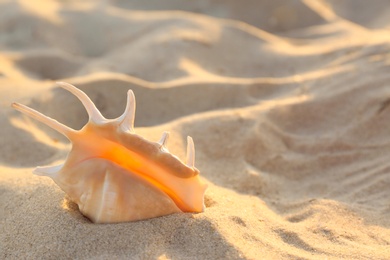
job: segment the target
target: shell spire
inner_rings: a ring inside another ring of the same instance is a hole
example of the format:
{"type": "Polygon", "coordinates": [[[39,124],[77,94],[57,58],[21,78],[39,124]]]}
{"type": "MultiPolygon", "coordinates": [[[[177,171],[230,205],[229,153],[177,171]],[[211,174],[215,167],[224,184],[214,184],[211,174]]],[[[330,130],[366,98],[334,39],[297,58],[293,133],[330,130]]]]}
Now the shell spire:
{"type": "Polygon", "coordinates": [[[33,118],[38,120],[68,137],[73,146],[64,163],[56,166],[36,167],[34,174],[51,177],[54,181],[79,207],[81,213],[96,223],[111,223],[141,220],[175,213],[186,212],[198,213],[204,211],[204,195],[207,185],[202,182],[199,176],[199,171],[195,166],[195,152],[194,143],[191,137],[187,137],[187,158],[185,163],[169,152],[166,147],[170,132],[164,132],[158,142],[149,141],[134,133],[134,125],[136,101],[133,91],[129,90],[127,94],[127,105],[124,113],[119,118],[106,120],[86,94],[69,83],[58,82],[60,86],[76,96],[83,104],[89,115],[89,120],[83,128],[76,131],[28,107],[14,102],[12,107],[33,118]]]}

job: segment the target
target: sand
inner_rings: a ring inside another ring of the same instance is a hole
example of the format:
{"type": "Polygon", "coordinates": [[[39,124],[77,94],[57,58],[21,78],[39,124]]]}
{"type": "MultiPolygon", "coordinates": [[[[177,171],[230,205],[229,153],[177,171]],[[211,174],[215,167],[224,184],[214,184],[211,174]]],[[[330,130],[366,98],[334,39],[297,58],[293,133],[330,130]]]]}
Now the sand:
{"type": "Polygon", "coordinates": [[[390,259],[390,6],[387,0],[341,0],[214,1],[210,0],[192,1],[163,0],[145,1],[24,1],[0,0],[0,259],[390,259]],[[152,140],[158,140],[163,130],[171,131],[169,150],[181,158],[185,156],[185,139],[188,134],[194,138],[197,153],[196,164],[209,187],[205,195],[206,211],[199,214],[177,214],[138,222],[114,224],[92,224],[50,179],[32,175],[34,166],[55,164],[65,160],[71,145],[64,137],[11,109],[10,104],[15,101],[28,105],[78,130],[86,123],[87,115],[77,99],[55,85],[56,80],[72,83],[87,93],[107,118],[119,117],[125,107],[126,91],[133,88],[137,99],[136,132],[152,140]]]}

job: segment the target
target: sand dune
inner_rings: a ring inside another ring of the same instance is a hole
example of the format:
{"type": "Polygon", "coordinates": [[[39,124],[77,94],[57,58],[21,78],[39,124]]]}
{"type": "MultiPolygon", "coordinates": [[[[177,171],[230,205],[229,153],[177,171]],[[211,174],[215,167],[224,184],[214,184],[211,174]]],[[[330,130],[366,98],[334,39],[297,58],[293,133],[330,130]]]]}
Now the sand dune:
{"type": "Polygon", "coordinates": [[[157,1],[52,1],[2,0],[0,8],[0,259],[332,259],[390,259],[390,253],[390,33],[390,7],[386,0],[310,1],[219,1],[207,0],[188,2],[171,0],[157,1]],[[68,81],[87,93],[107,118],[119,117],[125,106],[127,89],[133,89],[137,99],[136,132],[156,141],[164,130],[171,131],[169,150],[183,159],[185,136],[193,136],[197,151],[196,164],[209,187],[206,193],[206,211],[199,214],[177,214],[138,222],[104,225],[92,224],[50,179],[32,175],[34,166],[55,164],[64,160],[71,146],[66,139],[48,128],[11,110],[10,103],[16,100],[78,130],[87,122],[87,114],[77,99],[55,85],[55,81],[68,81]]]}

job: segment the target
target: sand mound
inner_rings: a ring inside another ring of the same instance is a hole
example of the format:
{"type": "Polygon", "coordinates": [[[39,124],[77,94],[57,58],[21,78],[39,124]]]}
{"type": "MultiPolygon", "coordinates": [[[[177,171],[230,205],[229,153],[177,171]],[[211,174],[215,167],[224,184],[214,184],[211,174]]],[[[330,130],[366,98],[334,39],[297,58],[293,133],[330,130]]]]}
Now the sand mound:
{"type": "Polygon", "coordinates": [[[68,258],[79,259],[388,259],[390,255],[390,74],[390,7],[386,1],[292,1],[288,0],[239,2],[205,0],[188,3],[173,0],[155,1],[101,1],[80,3],[76,1],[41,1],[35,5],[28,1],[2,0],[0,7],[0,259],[68,258]],[[137,99],[136,132],[157,141],[162,131],[169,130],[172,134],[168,148],[183,159],[185,136],[193,136],[197,151],[196,164],[209,187],[206,193],[206,211],[199,214],[177,214],[139,222],[110,225],[94,225],[80,214],[77,208],[50,179],[31,175],[32,167],[53,164],[64,160],[70,148],[67,140],[41,124],[23,116],[9,107],[12,101],[22,102],[75,129],[81,129],[88,117],[77,99],[55,85],[56,80],[70,82],[87,93],[106,117],[115,118],[124,110],[127,89],[133,89],[137,99]]]}

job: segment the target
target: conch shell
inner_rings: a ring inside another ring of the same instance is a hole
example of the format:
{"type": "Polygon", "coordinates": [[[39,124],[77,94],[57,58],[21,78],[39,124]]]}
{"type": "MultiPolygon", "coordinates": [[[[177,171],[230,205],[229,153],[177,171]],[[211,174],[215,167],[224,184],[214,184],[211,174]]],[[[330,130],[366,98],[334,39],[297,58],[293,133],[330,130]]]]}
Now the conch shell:
{"type": "Polygon", "coordinates": [[[12,107],[29,116],[49,126],[67,137],[72,142],[72,148],[65,162],[61,165],[44,167],[38,167],[34,170],[35,174],[51,177],[54,181],[78,206],[81,213],[96,223],[111,223],[141,220],[170,214],[178,212],[202,212],[204,208],[204,193],[207,187],[199,178],[199,170],[194,167],[195,151],[192,137],[187,137],[187,157],[186,164],[182,163],[177,157],[169,153],[166,147],[169,133],[165,131],[158,142],[151,142],[134,133],[135,103],[135,95],[130,89],[127,94],[127,103],[125,111],[121,116],[115,119],[105,119],[86,94],[69,83],[57,82],[60,86],[75,95],[83,104],[89,115],[89,122],[80,130],[74,130],[26,106],[13,102],[12,107]]]}

